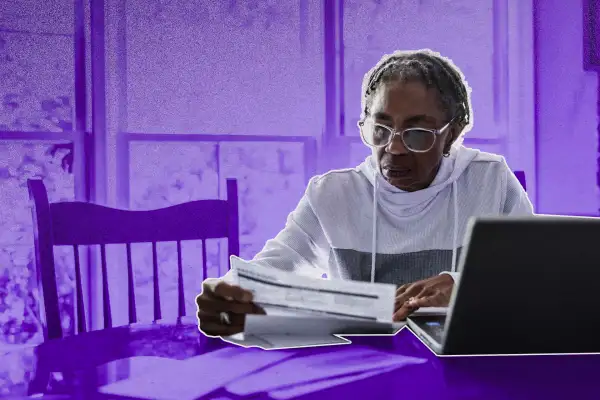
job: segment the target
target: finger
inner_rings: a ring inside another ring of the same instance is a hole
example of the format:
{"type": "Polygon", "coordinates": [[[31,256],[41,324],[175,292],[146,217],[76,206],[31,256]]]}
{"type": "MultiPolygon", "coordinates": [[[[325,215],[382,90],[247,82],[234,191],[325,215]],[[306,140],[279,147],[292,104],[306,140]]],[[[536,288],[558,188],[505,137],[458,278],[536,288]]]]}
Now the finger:
{"type": "Polygon", "coordinates": [[[414,290],[416,286],[417,287],[421,287],[422,286],[421,282],[414,282],[406,284],[405,284],[398,287],[396,291],[396,296],[398,296],[405,293],[410,290],[414,290]]]}
{"type": "Polygon", "coordinates": [[[418,298],[423,297],[429,296],[437,292],[437,290],[436,289],[429,286],[425,285],[419,292],[416,297],[418,298]]]}
{"type": "Polygon", "coordinates": [[[406,320],[406,319],[411,313],[415,311],[415,308],[407,306],[401,306],[395,313],[393,317],[393,321],[396,322],[400,322],[406,320]]]}
{"type": "Polygon", "coordinates": [[[216,298],[204,297],[197,298],[198,309],[211,314],[216,315],[222,312],[226,312],[238,314],[254,314],[259,313],[259,307],[252,303],[244,303],[216,298]]]}
{"type": "Polygon", "coordinates": [[[432,295],[415,298],[410,304],[411,307],[421,308],[422,307],[440,307],[447,306],[448,302],[442,292],[438,292],[432,295]]]}
{"type": "Polygon", "coordinates": [[[224,324],[219,316],[215,316],[201,311],[198,314],[199,330],[209,337],[222,336],[227,336],[242,332],[244,331],[245,315],[239,314],[230,314],[230,324],[224,324]]]}
{"type": "Polygon", "coordinates": [[[199,323],[219,323],[225,325],[245,325],[245,315],[247,314],[242,314],[228,313],[229,319],[229,324],[224,323],[220,314],[216,314],[200,310],[197,314],[197,316],[199,323]]]}
{"type": "Polygon", "coordinates": [[[202,284],[202,289],[201,293],[197,295],[195,299],[196,304],[200,309],[200,304],[201,302],[206,301],[206,299],[210,297],[211,298],[215,297],[213,291],[214,293],[214,288],[218,282],[217,280],[213,279],[206,279],[202,284]]]}
{"type": "Polygon", "coordinates": [[[427,296],[425,297],[415,298],[409,303],[410,307],[418,308],[425,307],[430,307],[434,306],[436,296],[427,296]]]}
{"type": "Polygon", "coordinates": [[[219,322],[209,321],[202,321],[199,325],[199,330],[209,337],[230,336],[244,331],[244,325],[233,325],[235,324],[227,325],[223,324],[219,322]]]}
{"type": "Polygon", "coordinates": [[[396,297],[395,302],[396,306],[400,308],[403,304],[407,302],[409,298],[417,296],[422,290],[422,285],[420,284],[413,284],[408,287],[403,293],[396,297]]]}
{"type": "Polygon", "coordinates": [[[438,291],[434,289],[428,287],[424,287],[416,296],[414,296],[408,299],[407,304],[407,305],[415,307],[418,307],[417,302],[419,299],[431,297],[437,295],[438,291]]]}
{"type": "Polygon", "coordinates": [[[213,303],[218,300],[207,293],[203,292],[203,293],[197,296],[196,298],[197,312],[202,312],[213,315],[217,315],[220,311],[216,310],[216,305],[213,303]]]}
{"type": "Polygon", "coordinates": [[[209,278],[202,282],[202,291],[199,296],[204,296],[225,298],[229,300],[236,300],[242,302],[250,296],[250,302],[252,299],[252,292],[245,290],[238,286],[230,284],[221,279],[209,278]]]}
{"type": "Polygon", "coordinates": [[[399,286],[396,291],[396,296],[398,296],[404,293],[410,285],[411,284],[406,284],[399,286]]]}
{"type": "Polygon", "coordinates": [[[199,310],[197,313],[197,317],[199,324],[202,323],[215,322],[220,321],[220,318],[218,314],[215,314],[211,312],[210,313],[203,310],[199,310]]]}
{"type": "Polygon", "coordinates": [[[239,302],[246,303],[250,303],[253,298],[253,294],[249,291],[242,288],[236,285],[232,285],[222,281],[217,283],[213,291],[214,295],[223,298],[228,298],[239,302]]]}

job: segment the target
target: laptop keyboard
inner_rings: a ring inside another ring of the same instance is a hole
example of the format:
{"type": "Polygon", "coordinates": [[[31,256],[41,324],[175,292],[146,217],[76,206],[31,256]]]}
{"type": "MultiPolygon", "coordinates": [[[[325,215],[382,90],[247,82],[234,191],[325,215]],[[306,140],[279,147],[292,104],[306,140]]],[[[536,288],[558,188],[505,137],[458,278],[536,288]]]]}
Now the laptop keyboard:
{"type": "Polygon", "coordinates": [[[431,325],[428,325],[426,329],[426,330],[432,338],[434,338],[437,342],[441,343],[444,335],[444,329],[445,329],[443,324],[435,324],[431,325]]]}
{"type": "Polygon", "coordinates": [[[439,317],[441,316],[433,317],[426,317],[417,317],[412,319],[423,331],[433,339],[439,343],[442,343],[444,335],[445,325],[445,317],[439,317]]]}

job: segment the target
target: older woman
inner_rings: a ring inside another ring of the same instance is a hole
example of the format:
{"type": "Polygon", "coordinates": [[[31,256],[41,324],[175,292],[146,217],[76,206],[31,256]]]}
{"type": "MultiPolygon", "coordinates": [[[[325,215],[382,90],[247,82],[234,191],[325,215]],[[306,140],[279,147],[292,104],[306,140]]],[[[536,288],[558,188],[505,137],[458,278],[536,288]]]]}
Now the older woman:
{"type": "MultiPolygon", "coordinates": [[[[533,213],[532,205],[520,184],[502,157],[461,146],[462,136],[470,125],[472,111],[467,86],[459,70],[448,60],[429,50],[411,52],[399,52],[384,57],[365,77],[362,96],[363,114],[359,126],[363,142],[372,149],[372,154],[356,168],[332,171],[311,179],[305,194],[289,217],[285,227],[253,260],[259,264],[303,274],[327,275],[331,279],[345,279],[398,284],[394,320],[402,320],[418,307],[447,306],[454,283],[461,277],[455,269],[467,222],[474,215],[527,215],[533,213]]],[[[252,294],[227,282],[227,276],[222,280],[204,282],[202,294],[197,297],[198,315],[201,329],[208,335],[229,335],[243,330],[244,315],[263,311],[252,303],[252,294]],[[224,311],[231,317],[225,322],[220,316],[224,311]]]]}

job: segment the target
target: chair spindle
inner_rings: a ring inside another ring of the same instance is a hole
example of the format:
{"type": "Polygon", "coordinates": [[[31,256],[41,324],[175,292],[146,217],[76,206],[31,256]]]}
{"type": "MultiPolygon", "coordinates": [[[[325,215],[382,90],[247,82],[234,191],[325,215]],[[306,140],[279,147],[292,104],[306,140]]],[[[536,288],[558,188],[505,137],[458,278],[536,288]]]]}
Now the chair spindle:
{"type": "Polygon", "coordinates": [[[128,307],[129,323],[133,323],[137,322],[136,304],[135,295],[135,287],[132,260],[131,247],[131,243],[126,243],[127,268],[128,274],[128,307]]]}
{"type": "Polygon", "coordinates": [[[186,311],[185,308],[185,301],[184,290],[183,275],[182,254],[182,250],[181,241],[177,241],[177,251],[178,273],[178,316],[180,317],[185,316],[186,311]]]}
{"type": "Polygon", "coordinates": [[[157,250],[157,243],[152,241],[152,249],[153,271],[153,284],[154,306],[154,320],[157,321],[161,319],[160,293],[159,290],[159,276],[157,250]]]}
{"type": "Polygon", "coordinates": [[[77,333],[82,333],[87,331],[87,327],[86,323],[83,296],[82,282],[80,260],[79,249],[79,245],[73,245],[73,253],[75,266],[76,302],[77,329],[77,333]]]}
{"type": "Polygon", "coordinates": [[[104,244],[100,244],[101,264],[102,282],[103,304],[103,310],[104,328],[112,328],[112,315],[111,310],[109,289],[108,282],[108,278],[106,256],[106,248],[104,244]]]}

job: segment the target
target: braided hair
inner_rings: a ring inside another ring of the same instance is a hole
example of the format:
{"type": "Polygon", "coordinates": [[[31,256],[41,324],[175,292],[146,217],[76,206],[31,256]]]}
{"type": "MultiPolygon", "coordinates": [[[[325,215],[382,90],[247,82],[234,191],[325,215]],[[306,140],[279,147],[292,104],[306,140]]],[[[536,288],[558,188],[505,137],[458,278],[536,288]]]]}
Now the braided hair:
{"type": "Polygon", "coordinates": [[[398,80],[408,81],[413,80],[421,82],[429,89],[435,89],[439,94],[438,98],[442,109],[446,112],[447,120],[454,118],[459,125],[463,134],[472,128],[472,111],[470,99],[470,89],[461,71],[454,65],[452,61],[428,49],[414,51],[397,51],[390,55],[385,55],[364,77],[362,88],[362,120],[370,114],[370,107],[373,95],[382,84],[398,80]]]}

